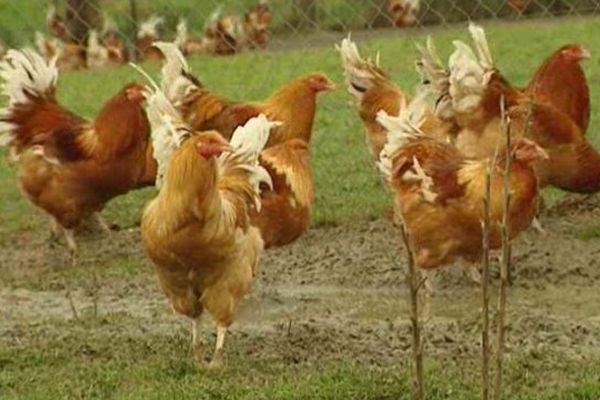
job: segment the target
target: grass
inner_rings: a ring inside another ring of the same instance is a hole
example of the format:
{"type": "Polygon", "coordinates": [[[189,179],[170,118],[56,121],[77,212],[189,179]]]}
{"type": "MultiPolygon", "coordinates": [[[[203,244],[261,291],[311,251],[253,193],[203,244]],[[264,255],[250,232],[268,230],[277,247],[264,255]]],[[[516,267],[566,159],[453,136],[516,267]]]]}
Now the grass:
{"type": "MultiPolygon", "coordinates": [[[[27,339],[28,346],[16,345],[9,349],[0,349],[0,391],[3,399],[164,399],[260,399],[279,400],[314,399],[353,399],[410,400],[411,385],[406,366],[403,362],[396,366],[371,367],[350,362],[329,364],[291,366],[276,362],[254,362],[244,361],[228,366],[227,372],[198,371],[189,357],[175,356],[187,353],[188,336],[183,332],[161,337],[130,335],[120,332],[118,341],[113,342],[95,334],[87,336],[86,331],[97,332],[107,326],[127,322],[109,318],[90,319],[55,327],[67,332],[58,336],[46,334],[27,339]]],[[[506,392],[507,398],[523,400],[559,400],[584,399],[595,400],[600,392],[600,364],[596,362],[564,362],[556,365],[550,354],[538,355],[534,363],[520,355],[508,362],[506,392]],[[548,383],[549,376],[556,381],[558,371],[563,371],[559,377],[560,387],[548,383]],[[552,363],[554,369],[548,370],[548,363],[552,363]]],[[[443,363],[429,362],[426,369],[428,399],[478,400],[478,376],[443,363]]]]}
{"type": "MultiPolygon", "coordinates": [[[[198,373],[187,355],[187,330],[162,335],[131,332],[140,324],[133,319],[111,314],[98,318],[84,314],[80,321],[37,321],[6,334],[0,341],[0,399],[52,399],[56,398],[121,399],[409,399],[410,387],[405,360],[394,366],[372,367],[349,362],[316,365],[311,363],[290,365],[278,360],[272,362],[244,360],[222,373],[198,373]]],[[[318,70],[325,72],[340,84],[340,90],[320,97],[312,146],[312,160],[316,189],[313,225],[344,224],[359,220],[380,218],[390,206],[389,196],[383,190],[367,150],[360,122],[344,89],[340,63],[331,43],[329,47],[285,52],[244,54],[229,58],[196,58],[190,61],[194,70],[210,88],[234,99],[259,100],[292,77],[318,70]]],[[[595,54],[600,54],[600,25],[597,19],[570,19],[557,21],[488,25],[489,38],[499,67],[514,84],[524,84],[544,57],[559,46],[569,42],[582,42],[595,54]]],[[[511,399],[538,400],[597,399],[600,395],[600,363],[596,361],[573,363],[546,355],[522,355],[510,361],[507,382],[511,399]]],[[[18,191],[14,167],[1,157],[0,169],[0,241],[5,247],[29,245],[29,238],[46,228],[46,220],[29,206],[18,191]]],[[[59,83],[59,98],[68,107],[85,116],[93,116],[105,100],[131,79],[140,79],[132,69],[125,67],[96,73],[78,72],[62,76],[59,83]]],[[[416,83],[414,43],[425,41],[425,34],[412,32],[359,43],[365,55],[381,51],[381,63],[408,92],[416,83]]],[[[455,364],[428,364],[429,399],[477,399],[477,376],[455,364]]],[[[155,194],[153,188],[128,194],[110,203],[105,211],[106,219],[123,227],[136,226],[145,203],[155,194]]],[[[49,290],[49,281],[79,282],[87,279],[81,270],[65,270],[31,277],[27,271],[10,285],[49,290]]],[[[100,282],[125,280],[140,273],[143,260],[117,257],[100,272],[100,282]]],[[[432,31],[443,54],[449,54],[451,39],[467,37],[462,27],[432,31]]],[[[597,62],[586,64],[594,104],[600,104],[600,83],[597,76],[597,62]]],[[[589,138],[600,145],[598,114],[593,114],[589,138]]],[[[10,14],[0,13],[0,24],[10,22],[10,14]]],[[[157,74],[158,65],[145,65],[152,73],[157,74]]],[[[590,237],[598,236],[595,228],[590,237]]]]}

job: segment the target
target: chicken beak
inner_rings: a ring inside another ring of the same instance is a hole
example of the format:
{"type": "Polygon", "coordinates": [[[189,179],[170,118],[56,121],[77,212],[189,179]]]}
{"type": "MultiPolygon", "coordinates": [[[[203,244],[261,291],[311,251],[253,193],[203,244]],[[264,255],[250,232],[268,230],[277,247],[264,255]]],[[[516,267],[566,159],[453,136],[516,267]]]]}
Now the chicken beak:
{"type": "Polygon", "coordinates": [[[591,59],[591,55],[590,51],[586,48],[582,46],[581,49],[581,54],[580,56],[582,60],[587,60],[591,59]]]}
{"type": "Polygon", "coordinates": [[[337,89],[337,86],[333,81],[329,80],[325,86],[324,90],[327,91],[333,91],[337,89]]]}
{"type": "Polygon", "coordinates": [[[539,146],[537,146],[537,155],[540,160],[546,160],[550,159],[549,155],[546,151],[546,150],[539,146]]]}

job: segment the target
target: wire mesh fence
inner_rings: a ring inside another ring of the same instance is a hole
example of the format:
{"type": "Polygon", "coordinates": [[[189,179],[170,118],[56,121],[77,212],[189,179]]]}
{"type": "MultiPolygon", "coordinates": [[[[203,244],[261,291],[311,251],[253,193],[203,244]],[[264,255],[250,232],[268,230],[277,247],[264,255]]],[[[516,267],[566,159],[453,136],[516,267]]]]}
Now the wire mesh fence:
{"type": "Polygon", "coordinates": [[[403,28],[450,24],[467,20],[496,19],[513,20],[517,19],[595,14],[600,12],[600,0],[224,0],[187,1],[183,0],[26,0],[22,1],[2,0],[0,4],[0,38],[4,46],[20,46],[35,42],[43,35],[62,42],[86,45],[91,31],[98,32],[100,44],[110,47],[119,39],[123,40],[126,48],[134,51],[130,56],[142,56],[140,40],[153,35],[160,39],[177,39],[192,52],[212,54],[229,54],[241,51],[267,47],[279,41],[311,31],[331,31],[370,30],[391,27],[403,28]]]}
{"type": "Polygon", "coordinates": [[[63,70],[101,69],[133,61],[157,60],[162,56],[151,44],[156,40],[176,41],[181,50],[188,56],[220,57],[238,53],[261,52],[265,49],[274,50],[308,48],[319,45],[331,47],[338,37],[349,32],[383,33],[392,35],[418,31],[435,26],[446,26],[468,20],[518,21],[540,18],[559,18],[565,16],[589,16],[600,12],[600,0],[195,0],[24,0],[20,1],[0,0],[0,52],[10,47],[32,46],[49,58],[57,56],[59,67],[63,70]]]}

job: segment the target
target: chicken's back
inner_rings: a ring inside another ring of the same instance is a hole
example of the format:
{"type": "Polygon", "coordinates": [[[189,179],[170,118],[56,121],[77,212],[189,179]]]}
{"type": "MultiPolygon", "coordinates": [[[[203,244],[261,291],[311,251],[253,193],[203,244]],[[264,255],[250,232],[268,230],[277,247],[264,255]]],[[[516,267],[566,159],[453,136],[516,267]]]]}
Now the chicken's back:
{"type": "Polygon", "coordinates": [[[524,92],[536,102],[552,106],[567,114],[584,134],[587,130],[589,123],[591,109],[589,88],[585,74],[580,64],[581,60],[589,58],[589,52],[580,45],[569,45],[560,48],[547,59],[538,69],[524,92]]]}

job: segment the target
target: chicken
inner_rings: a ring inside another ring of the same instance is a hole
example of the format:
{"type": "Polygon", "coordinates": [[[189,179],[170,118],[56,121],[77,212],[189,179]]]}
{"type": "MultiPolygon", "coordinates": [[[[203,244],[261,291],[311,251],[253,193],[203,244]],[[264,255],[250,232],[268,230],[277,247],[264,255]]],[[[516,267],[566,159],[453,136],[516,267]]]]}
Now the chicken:
{"type": "Polygon", "coordinates": [[[416,24],[418,20],[418,15],[420,8],[420,0],[388,0],[388,11],[396,27],[403,27],[412,26],[416,24]]]}
{"type": "Polygon", "coordinates": [[[35,44],[38,51],[48,61],[56,57],[57,59],[56,64],[60,71],[72,71],[86,68],[87,62],[87,52],[85,47],[75,43],[66,43],[56,38],[51,38],[47,39],[41,32],[35,32],[35,44]]]}
{"type": "Polygon", "coordinates": [[[295,138],[301,139],[307,143],[310,142],[316,109],[316,97],[318,93],[335,89],[335,85],[324,74],[313,74],[293,80],[285,85],[264,101],[259,103],[246,103],[234,102],[214,94],[204,87],[193,75],[183,56],[174,43],[156,43],[165,56],[165,63],[162,70],[162,88],[171,102],[173,102],[183,116],[184,120],[195,130],[217,130],[226,138],[230,138],[235,129],[257,115],[263,113],[271,119],[283,122],[271,135],[267,147],[295,138]]]}
{"type": "MultiPolygon", "coordinates": [[[[345,76],[349,92],[354,98],[356,107],[365,129],[368,146],[373,157],[377,160],[387,140],[387,131],[377,122],[377,113],[382,110],[391,115],[398,115],[409,99],[402,89],[390,79],[388,75],[379,67],[379,55],[375,63],[370,60],[364,60],[360,55],[356,45],[348,38],[343,40],[338,49],[341,53],[345,76]]],[[[425,123],[429,126],[428,133],[437,137],[442,140],[446,139],[454,127],[452,122],[446,123],[430,113],[425,123]]]]}
{"type": "Polygon", "coordinates": [[[198,361],[203,362],[203,346],[199,330],[199,320],[205,310],[212,316],[218,328],[215,349],[209,367],[219,367],[222,361],[222,351],[227,330],[234,320],[239,303],[249,289],[257,270],[263,246],[259,231],[250,224],[248,214],[252,208],[260,209],[259,185],[271,186],[269,176],[258,164],[258,155],[266,143],[270,129],[274,124],[263,115],[250,120],[245,126],[237,129],[229,144],[217,131],[195,132],[183,122],[175,109],[159,90],[148,99],[148,113],[152,126],[155,155],[159,164],[158,184],[161,188],[158,196],[148,204],[143,214],[141,227],[143,243],[147,254],[155,265],[161,288],[170,301],[174,311],[192,319],[192,349],[198,361]]]}
{"type": "MultiPolygon", "coordinates": [[[[428,108],[421,94],[411,102],[407,109],[402,110],[399,117],[391,117],[382,110],[377,119],[388,131],[388,141],[380,156],[380,168],[393,195],[396,220],[403,221],[410,236],[417,266],[429,270],[449,264],[460,257],[475,262],[480,258],[482,250],[482,229],[481,222],[484,216],[485,181],[486,172],[491,163],[490,159],[469,160],[452,145],[427,136],[422,129],[428,108]]],[[[503,212],[503,192],[505,171],[510,153],[510,178],[509,182],[511,197],[508,221],[510,238],[514,238],[531,224],[536,212],[538,192],[538,180],[532,164],[538,160],[547,158],[546,152],[531,140],[519,139],[514,141],[509,151],[502,150],[491,170],[490,235],[490,249],[501,247],[500,228],[503,212]]]]}
{"type": "Polygon", "coordinates": [[[259,0],[258,4],[257,4],[245,14],[242,26],[243,28],[243,45],[251,49],[261,48],[263,49],[267,47],[269,38],[269,28],[272,20],[272,16],[268,2],[268,0],[259,0]]]}
{"type": "Polygon", "coordinates": [[[90,30],[88,37],[87,52],[87,57],[86,61],[88,69],[102,69],[110,64],[109,52],[108,48],[101,44],[98,36],[98,32],[94,30],[90,30]]]}
{"type": "Polygon", "coordinates": [[[264,150],[260,156],[260,163],[270,175],[273,183],[272,188],[263,190],[261,197],[262,208],[251,213],[251,221],[253,225],[259,228],[266,248],[282,246],[291,243],[307,231],[310,223],[310,214],[313,198],[313,182],[310,168],[309,147],[307,143],[301,139],[291,139],[264,150]]]}
{"type": "Polygon", "coordinates": [[[210,23],[206,31],[205,36],[214,43],[213,52],[218,55],[229,55],[237,53],[241,50],[240,30],[240,23],[237,16],[232,15],[225,15],[210,23]]]}
{"type": "Polygon", "coordinates": [[[146,61],[147,60],[161,60],[162,56],[161,52],[153,46],[154,42],[160,39],[158,27],[164,23],[164,17],[153,15],[145,21],[139,27],[135,44],[136,51],[139,59],[146,61]]]}
{"type": "Polygon", "coordinates": [[[567,113],[584,134],[588,128],[590,116],[590,92],[584,72],[579,62],[591,58],[589,51],[581,45],[571,44],[562,47],[555,51],[538,69],[528,86],[524,90],[524,94],[530,98],[536,103],[546,104],[567,113]]]}
{"type": "Polygon", "coordinates": [[[461,130],[456,139],[456,145],[466,156],[474,158],[484,158],[490,155],[505,142],[504,133],[501,128],[501,99],[505,100],[506,112],[512,123],[514,138],[526,137],[533,140],[545,149],[551,158],[547,161],[539,162],[534,165],[542,187],[549,185],[573,192],[590,193],[600,190],[600,155],[586,139],[581,130],[569,116],[552,105],[535,103],[526,93],[512,87],[495,67],[483,28],[471,25],[470,30],[474,40],[475,52],[463,42],[455,41],[456,50],[450,58],[447,95],[451,100],[453,117],[461,130]]]}
{"type": "Polygon", "coordinates": [[[103,31],[102,30],[101,40],[102,44],[108,49],[108,57],[112,65],[113,64],[123,64],[129,61],[129,52],[126,44],[113,21],[105,17],[103,31]]]}
{"type": "Polygon", "coordinates": [[[527,9],[532,1],[533,0],[507,0],[507,4],[516,12],[520,15],[524,13],[527,9]]]}
{"type": "Polygon", "coordinates": [[[55,6],[51,4],[48,8],[46,18],[48,29],[54,38],[60,39],[62,41],[68,41],[68,36],[65,22],[63,17],[59,15],[55,6]]]}
{"type": "Polygon", "coordinates": [[[194,37],[189,35],[188,30],[187,23],[184,18],[180,18],[176,30],[176,36],[174,43],[181,52],[186,56],[197,54],[206,54],[214,52],[214,41],[211,40],[205,37],[194,37]]]}
{"type": "Polygon", "coordinates": [[[32,204],[46,212],[50,217],[54,227],[64,231],[70,250],[75,254],[76,248],[73,231],[86,218],[99,213],[110,199],[127,192],[139,185],[138,181],[145,171],[145,160],[150,131],[143,105],[143,86],[133,83],[127,85],[116,95],[107,101],[94,121],[88,122],[68,111],[58,103],[55,96],[58,71],[55,65],[46,61],[32,50],[10,50],[5,60],[0,63],[0,77],[5,81],[3,93],[8,99],[8,104],[0,113],[0,120],[4,125],[0,130],[8,132],[0,141],[9,146],[18,166],[18,178],[23,192],[32,204]]]}

